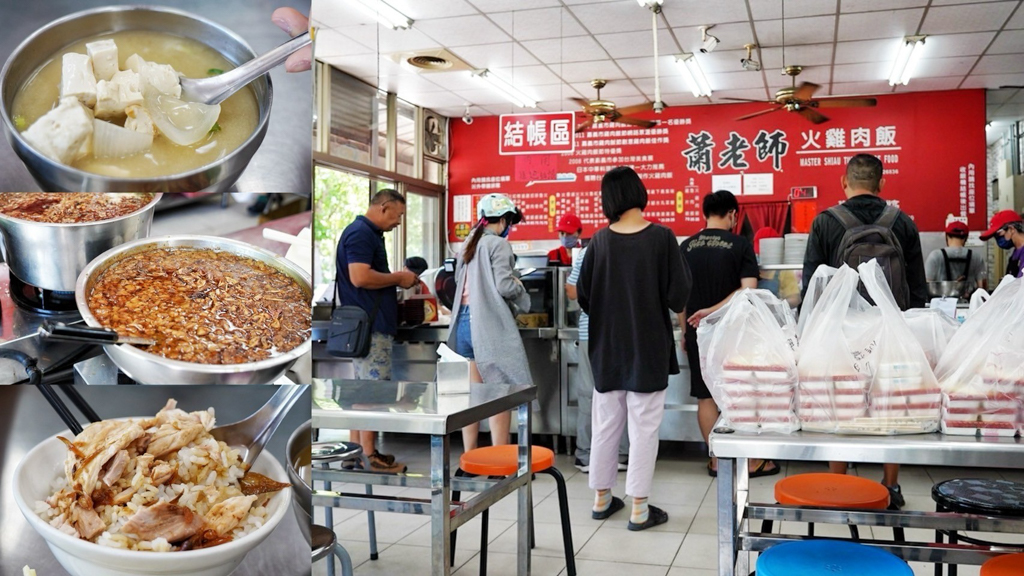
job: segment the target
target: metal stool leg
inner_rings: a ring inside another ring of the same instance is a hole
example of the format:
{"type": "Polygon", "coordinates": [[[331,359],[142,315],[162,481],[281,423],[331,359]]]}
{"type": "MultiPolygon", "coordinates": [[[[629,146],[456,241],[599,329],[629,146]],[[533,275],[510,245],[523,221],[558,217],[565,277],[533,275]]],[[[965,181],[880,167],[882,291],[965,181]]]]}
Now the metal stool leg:
{"type": "Polygon", "coordinates": [[[572,538],[568,504],[567,490],[564,477],[556,467],[551,467],[540,472],[551,475],[555,479],[560,508],[561,524],[565,554],[567,571],[567,576],[576,576],[576,567],[574,557],[574,548],[572,538]]]}
{"type": "MultiPolygon", "coordinates": [[[[368,531],[370,554],[370,559],[375,561],[379,558],[376,533],[375,514],[373,511],[367,511],[368,531]]],[[[361,462],[364,470],[370,471],[370,465],[366,454],[361,454],[361,462]]],[[[372,485],[366,483],[365,490],[367,495],[372,495],[372,485]]]]}
{"type": "MultiPolygon", "coordinates": [[[[450,566],[454,567],[456,552],[456,548],[457,530],[452,530],[450,538],[450,566]]],[[[451,495],[451,501],[454,502],[460,500],[461,492],[457,490],[452,490],[451,495]]],[[[461,468],[457,468],[454,474],[454,477],[464,477],[468,476],[461,468]]]]}
{"type": "MultiPolygon", "coordinates": [[[[340,560],[342,567],[342,576],[353,576],[354,572],[351,558],[346,549],[339,543],[335,543],[333,550],[333,554],[340,560]]],[[[329,570],[333,571],[334,558],[328,556],[328,562],[329,570]]]]}
{"type": "MultiPolygon", "coordinates": [[[[324,508],[325,525],[332,531],[334,530],[333,513],[333,508],[328,506],[324,508]]],[[[327,576],[335,576],[335,566],[332,558],[328,560],[327,567],[327,576]]],[[[332,482],[325,482],[325,488],[329,491],[333,491],[332,482]]],[[[330,463],[325,462],[322,467],[325,469],[330,469],[330,463]]]]}
{"type": "Polygon", "coordinates": [[[482,513],[481,540],[481,544],[479,572],[480,576],[486,576],[487,572],[487,552],[488,536],[489,514],[489,509],[484,509],[482,513]]]}

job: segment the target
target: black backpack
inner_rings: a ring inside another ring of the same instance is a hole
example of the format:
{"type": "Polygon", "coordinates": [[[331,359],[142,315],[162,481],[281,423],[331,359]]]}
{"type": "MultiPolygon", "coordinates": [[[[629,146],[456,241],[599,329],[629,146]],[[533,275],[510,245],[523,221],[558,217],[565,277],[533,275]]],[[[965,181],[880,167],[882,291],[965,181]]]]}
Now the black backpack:
{"type": "Polygon", "coordinates": [[[956,281],[961,277],[966,279],[970,272],[972,251],[968,250],[965,257],[950,257],[945,249],[941,250],[943,258],[945,275],[944,280],[949,281],[956,281]],[[951,263],[963,264],[963,273],[955,276],[952,270],[951,263]]]}
{"type": "MultiPolygon", "coordinates": [[[[844,206],[838,205],[827,210],[845,227],[845,231],[832,264],[837,268],[844,264],[856,269],[860,264],[875,259],[883,272],[898,306],[902,310],[909,309],[909,285],[907,280],[905,260],[902,247],[892,229],[900,213],[899,209],[887,205],[882,214],[874,223],[865,224],[844,206]]],[[[860,289],[861,293],[869,302],[873,302],[861,284],[860,289]]]]}

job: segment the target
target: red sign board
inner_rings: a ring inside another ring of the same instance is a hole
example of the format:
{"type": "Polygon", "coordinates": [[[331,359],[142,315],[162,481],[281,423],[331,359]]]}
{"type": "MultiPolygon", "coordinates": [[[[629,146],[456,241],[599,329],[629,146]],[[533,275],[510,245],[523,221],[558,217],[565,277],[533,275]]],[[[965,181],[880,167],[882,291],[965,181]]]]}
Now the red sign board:
{"type": "Polygon", "coordinates": [[[500,115],[499,130],[498,154],[507,155],[549,153],[572,153],[575,148],[575,112],[558,112],[554,113],[519,114],[500,115]]]}
{"type": "Polygon", "coordinates": [[[816,188],[817,199],[801,208],[804,219],[846,199],[839,182],[848,159],[859,152],[874,154],[884,162],[886,183],[880,195],[909,214],[922,231],[943,231],[948,213],[967,221],[972,231],[986,228],[985,141],[985,97],[983,89],[879,95],[876,108],[828,108],[829,121],[815,126],[797,114],[781,111],[738,122],[735,118],[766,108],[758,103],[669,107],[663,113],[645,112],[637,116],[660,122],[650,129],[614,123],[597,124],[577,135],[562,154],[528,145],[527,126],[531,120],[545,119],[548,134],[552,117],[570,120],[572,113],[480,117],[471,125],[452,123],[452,154],[449,164],[449,232],[455,242],[455,225],[472,216],[469,211],[452,209],[473,204],[478,197],[491,192],[507,193],[520,205],[526,219],[512,231],[514,240],[557,239],[550,223],[552,215],[572,211],[582,219],[587,237],[608,224],[601,209],[600,182],[604,173],[618,165],[631,165],[640,175],[649,191],[648,211],[682,237],[702,229],[701,197],[716,189],[732,189],[741,203],[788,201],[793,188],[816,188]],[[505,141],[506,129],[518,122],[523,129],[523,140],[505,141]],[[546,153],[531,160],[518,160],[507,153],[546,153]]]}

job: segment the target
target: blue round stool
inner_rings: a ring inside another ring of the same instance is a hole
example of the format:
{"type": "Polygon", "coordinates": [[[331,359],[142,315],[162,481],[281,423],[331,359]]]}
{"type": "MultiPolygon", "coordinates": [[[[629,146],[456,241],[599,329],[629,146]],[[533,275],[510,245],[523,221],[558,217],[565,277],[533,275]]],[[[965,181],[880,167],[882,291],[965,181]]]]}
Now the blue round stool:
{"type": "Polygon", "coordinates": [[[756,563],[757,576],[833,576],[837,574],[885,576],[913,576],[913,572],[907,563],[891,553],[865,545],[845,541],[823,540],[808,540],[780,544],[769,548],[760,554],[756,563]]]}

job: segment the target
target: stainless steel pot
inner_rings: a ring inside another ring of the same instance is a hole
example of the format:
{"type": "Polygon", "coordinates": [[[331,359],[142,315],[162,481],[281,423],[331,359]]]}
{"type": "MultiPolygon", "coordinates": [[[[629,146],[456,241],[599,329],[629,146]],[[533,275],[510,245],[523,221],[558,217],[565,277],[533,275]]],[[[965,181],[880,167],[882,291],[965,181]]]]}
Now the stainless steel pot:
{"type": "MultiPolygon", "coordinates": [[[[298,358],[311,350],[311,337],[294,349],[274,357],[254,362],[238,364],[203,364],[169,359],[126,344],[104,346],[105,352],[122,371],[141,384],[269,384],[282,375],[298,358]]],[[[90,263],[79,276],[75,289],[77,308],[88,326],[102,326],[88,308],[88,297],[100,275],[111,266],[125,258],[138,253],[160,248],[187,247],[220,250],[261,261],[294,279],[306,294],[308,299],[312,300],[311,279],[300,267],[284,258],[266,250],[240,241],[217,237],[192,235],[177,235],[148,238],[126,243],[102,254],[90,263]]]]}
{"type": "Polygon", "coordinates": [[[306,477],[305,474],[311,474],[311,419],[307,421],[292,433],[288,441],[287,447],[288,461],[287,472],[292,485],[292,508],[300,528],[307,541],[311,543],[311,526],[313,521],[312,508],[312,476],[306,477]]]}
{"type": "Polygon", "coordinates": [[[240,176],[265,136],[272,102],[272,89],[269,75],[264,75],[249,85],[258,103],[259,121],[253,134],[237,149],[209,164],[184,173],[156,178],[118,178],[87,172],[55,162],[39,153],[26,142],[13,124],[12,109],[15,95],[37,70],[59,50],[71,43],[101,34],[125,30],[144,30],[164,32],[196,40],[214,48],[233,64],[238,65],[254,58],[256,54],[240,36],[218,24],[195,15],[169,8],[136,6],[110,6],[79,12],[56,20],[32,34],[15,49],[0,72],[0,113],[6,138],[42,189],[50,191],[165,192],[226,191],[240,176]]]}
{"type": "Polygon", "coordinates": [[[0,233],[3,239],[3,255],[13,274],[19,279],[36,287],[59,291],[73,291],[80,273],[96,257],[110,249],[126,242],[148,237],[155,207],[162,195],[157,193],[146,206],[135,212],[113,219],[91,222],[60,224],[29,221],[0,214],[0,233]]]}
{"type": "Polygon", "coordinates": [[[969,296],[967,281],[927,281],[929,296],[938,298],[947,297],[952,297],[959,298],[969,296]]]}

